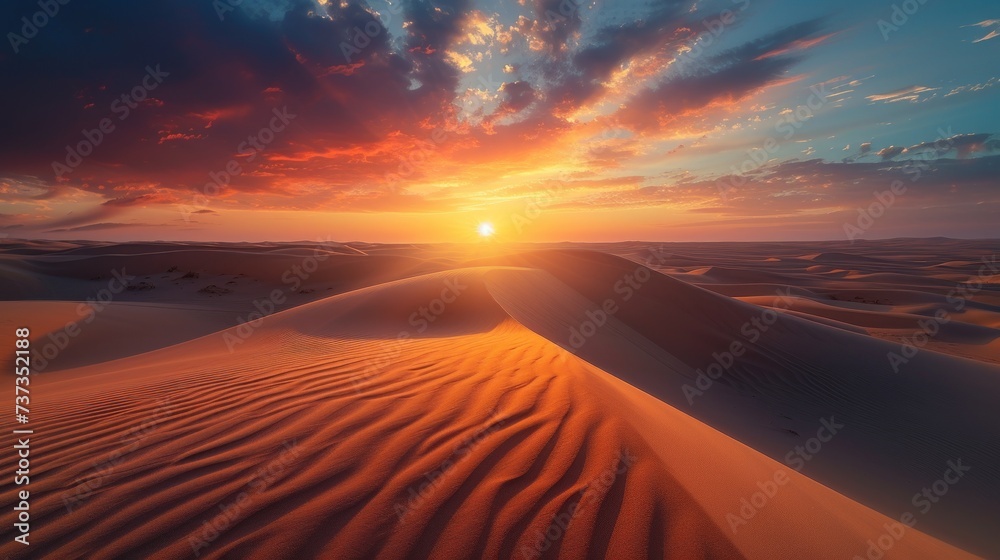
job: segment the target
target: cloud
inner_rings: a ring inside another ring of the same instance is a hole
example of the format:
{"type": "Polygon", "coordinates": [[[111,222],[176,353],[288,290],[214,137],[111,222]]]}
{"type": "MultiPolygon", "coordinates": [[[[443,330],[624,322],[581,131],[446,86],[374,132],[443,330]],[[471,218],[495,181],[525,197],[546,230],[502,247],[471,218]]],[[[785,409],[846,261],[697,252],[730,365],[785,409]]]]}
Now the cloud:
{"type": "Polygon", "coordinates": [[[535,22],[531,29],[532,33],[544,46],[546,52],[551,56],[567,50],[569,38],[580,30],[582,23],[580,10],[583,3],[564,0],[532,0],[535,16],[535,22]]]}
{"type": "Polygon", "coordinates": [[[917,102],[921,101],[925,101],[931,97],[924,94],[936,91],[940,88],[932,88],[924,86],[910,86],[901,89],[880,94],[871,95],[866,97],[869,101],[891,103],[903,101],[917,102]]]}
{"type": "Polygon", "coordinates": [[[989,89],[996,86],[1000,82],[1000,78],[993,77],[984,82],[955,87],[943,97],[949,97],[961,94],[978,92],[989,89]]]}
{"type": "Polygon", "coordinates": [[[791,46],[820,33],[824,25],[822,20],[816,19],[792,25],[709,58],[702,67],[688,70],[680,76],[671,76],[633,96],[616,115],[617,122],[636,130],[663,127],[692,111],[702,109],[714,104],[735,102],[778,80],[800,59],[798,55],[786,54],[791,46]]]}
{"type": "Polygon", "coordinates": [[[972,154],[995,151],[1000,151],[1000,143],[993,134],[983,133],[970,133],[957,135],[931,142],[923,142],[907,148],[906,152],[911,154],[926,153],[931,153],[939,157],[953,153],[960,159],[969,158],[972,154]]]}
{"type": "MultiPolygon", "coordinates": [[[[905,154],[910,158],[925,158],[929,155],[936,158],[942,158],[946,156],[953,156],[959,159],[965,159],[974,155],[1000,151],[1000,140],[993,133],[975,133],[946,135],[952,133],[948,132],[941,137],[933,141],[925,141],[908,147],[900,146],[889,146],[880,149],[873,154],[883,161],[891,160],[905,154]]],[[[855,162],[872,152],[872,143],[863,143],[857,153],[841,161],[845,163],[855,162]]]]}
{"type": "Polygon", "coordinates": [[[168,204],[187,201],[235,161],[240,173],[227,175],[218,198],[258,197],[257,204],[291,205],[344,200],[345,193],[358,186],[373,190],[385,185],[385,175],[413,150],[392,152],[390,148],[429,142],[434,127],[452,126],[458,72],[444,53],[460,37],[467,1],[404,2],[405,36],[396,41],[368,5],[353,1],[330,3],[321,9],[311,2],[290,2],[256,18],[239,9],[219,20],[210,2],[180,0],[140,6],[118,0],[60,14],[60,26],[46,29],[46,41],[35,41],[17,57],[0,56],[4,78],[38,86],[2,89],[0,96],[5,106],[19,108],[0,115],[0,170],[11,176],[36,176],[40,184],[35,199],[79,189],[118,199],[112,205],[168,204]],[[57,183],[51,162],[64,160],[67,148],[84,140],[81,130],[94,130],[105,117],[115,126],[80,164],[57,183]],[[159,67],[168,74],[147,100],[120,120],[114,104],[141,83],[147,66],[159,67]],[[267,129],[277,108],[297,116],[281,133],[266,132],[270,142],[248,156],[246,139],[267,129]],[[306,163],[294,160],[307,147],[313,154],[340,154],[306,163]],[[142,29],[143,33],[123,33],[124,29],[142,29]],[[40,84],[38,68],[47,69],[40,84]],[[371,165],[353,165],[352,158],[371,165]],[[360,40],[356,30],[366,30],[360,40]]]}
{"type": "Polygon", "coordinates": [[[521,112],[530,106],[536,99],[536,92],[533,86],[529,82],[523,81],[508,82],[503,84],[500,89],[501,101],[497,109],[493,114],[493,119],[521,112]]]}
{"type": "MultiPolygon", "coordinates": [[[[609,91],[609,81],[613,73],[641,55],[661,52],[669,46],[678,48],[696,35],[692,30],[693,24],[680,2],[667,1],[658,4],[643,17],[624,22],[615,22],[598,27],[579,50],[571,53],[564,49],[558,56],[551,56],[540,63],[541,75],[548,83],[543,97],[547,102],[538,108],[539,113],[553,113],[557,115],[568,115],[587,104],[596,102],[609,91]]],[[[561,4],[570,6],[574,3],[562,0],[561,4]]]]}
{"type": "Polygon", "coordinates": [[[900,155],[906,151],[905,147],[890,146],[880,150],[875,154],[880,157],[884,160],[882,161],[892,159],[900,155]]]}
{"type": "Polygon", "coordinates": [[[962,27],[994,28],[986,34],[987,35],[973,41],[973,43],[977,43],[989,40],[1000,36],[1000,19],[991,19],[987,20],[984,20],[977,23],[963,26],[962,27]]]}
{"type": "Polygon", "coordinates": [[[0,231],[9,231],[23,228],[24,224],[21,220],[30,220],[32,216],[25,214],[14,214],[0,213],[0,231]]]}
{"type": "Polygon", "coordinates": [[[666,44],[678,44],[692,36],[682,29],[688,23],[684,8],[680,2],[663,2],[643,18],[624,23],[609,25],[598,29],[587,45],[573,56],[573,68],[583,76],[585,81],[606,79],[618,65],[642,53],[654,52],[666,44]]]}
{"type": "Polygon", "coordinates": [[[45,233],[73,232],[96,231],[103,230],[128,228],[149,226],[150,224],[115,223],[114,223],[95,223],[82,226],[67,228],[54,229],[46,230],[45,233]]]}
{"type": "Polygon", "coordinates": [[[37,221],[30,224],[33,229],[47,229],[51,230],[58,229],[69,229],[100,222],[119,215],[123,212],[122,208],[112,205],[103,204],[98,206],[89,208],[83,210],[71,212],[59,218],[48,220],[37,221]]]}
{"type": "Polygon", "coordinates": [[[426,89],[431,95],[449,92],[453,93],[458,81],[458,73],[455,67],[449,60],[447,53],[448,48],[462,36],[463,23],[470,6],[469,0],[409,0],[404,3],[408,34],[406,45],[415,67],[413,78],[421,84],[418,89],[426,89]]]}

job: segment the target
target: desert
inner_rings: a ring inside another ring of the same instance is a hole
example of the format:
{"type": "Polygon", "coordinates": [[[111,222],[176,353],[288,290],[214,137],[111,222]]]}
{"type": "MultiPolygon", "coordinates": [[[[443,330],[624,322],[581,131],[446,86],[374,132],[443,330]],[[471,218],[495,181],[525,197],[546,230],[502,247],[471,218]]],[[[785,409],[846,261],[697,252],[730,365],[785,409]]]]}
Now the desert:
{"type": "MultiPolygon", "coordinates": [[[[997,327],[1000,323],[995,243],[951,240],[894,240],[863,243],[634,243],[544,246],[408,246],[316,243],[242,244],[4,242],[0,263],[7,282],[1,304],[5,337],[27,319],[46,367],[32,376],[31,536],[38,554],[54,557],[481,558],[683,557],[688,558],[865,558],[872,546],[886,558],[966,558],[996,556],[995,505],[1000,498],[997,327]]],[[[22,558],[19,545],[5,538],[2,554],[22,558]]],[[[17,498],[13,480],[3,481],[4,500],[17,498]]]]}

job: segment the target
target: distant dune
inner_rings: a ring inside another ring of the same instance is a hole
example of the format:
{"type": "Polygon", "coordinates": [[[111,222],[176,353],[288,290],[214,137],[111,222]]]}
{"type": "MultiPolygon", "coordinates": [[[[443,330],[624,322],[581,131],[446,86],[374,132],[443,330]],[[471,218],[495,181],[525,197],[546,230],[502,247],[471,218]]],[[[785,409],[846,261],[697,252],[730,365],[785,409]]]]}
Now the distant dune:
{"type": "MultiPolygon", "coordinates": [[[[865,558],[876,548],[888,559],[1000,557],[995,531],[1000,493],[1000,287],[978,272],[994,253],[996,242],[894,240],[878,244],[624,244],[548,247],[267,244],[128,244],[9,242],[0,245],[2,337],[27,323],[46,367],[32,379],[32,426],[37,434],[32,467],[32,558],[635,558],[865,558]],[[947,478],[947,493],[934,501],[913,496],[947,478]],[[922,331],[926,340],[913,355],[905,346],[922,331]],[[984,279],[977,290],[944,278],[984,279]],[[817,262],[853,273],[840,276],[816,269],[817,262]]],[[[27,558],[8,524],[0,528],[3,557],[27,558]]],[[[4,503],[14,503],[17,489],[7,477],[0,484],[4,503]]]]}

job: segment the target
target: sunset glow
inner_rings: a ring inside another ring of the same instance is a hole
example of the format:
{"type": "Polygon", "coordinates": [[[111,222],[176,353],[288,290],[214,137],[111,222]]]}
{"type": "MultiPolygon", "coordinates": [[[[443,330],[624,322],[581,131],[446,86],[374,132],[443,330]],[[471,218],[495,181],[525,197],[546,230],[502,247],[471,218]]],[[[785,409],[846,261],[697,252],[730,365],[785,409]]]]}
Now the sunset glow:
{"type": "Polygon", "coordinates": [[[0,153],[0,230],[11,236],[51,238],[284,240],[332,238],[395,242],[435,242],[455,239],[454,227],[488,211],[506,241],[842,239],[895,180],[908,187],[891,212],[862,233],[868,238],[920,235],[988,237],[1000,209],[996,64],[999,46],[994,15],[967,4],[925,3],[902,24],[889,7],[849,1],[832,11],[824,4],[788,2],[768,9],[744,1],[676,2],[507,1],[214,3],[187,1],[94,11],[67,9],[31,39],[0,55],[7,83],[35,83],[34,87],[5,88],[4,146],[0,153]],[[157,20],[156,34],[123,33],[157,20]]]}

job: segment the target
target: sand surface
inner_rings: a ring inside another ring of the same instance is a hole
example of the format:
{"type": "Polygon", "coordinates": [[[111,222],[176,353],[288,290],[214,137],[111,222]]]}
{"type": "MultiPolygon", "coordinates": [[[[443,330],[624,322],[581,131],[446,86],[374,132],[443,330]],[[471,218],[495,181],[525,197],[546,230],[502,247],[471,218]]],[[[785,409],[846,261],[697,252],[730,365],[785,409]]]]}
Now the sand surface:
{"type": "MultiPolygon", "coordinates": [[[[1000,344],[1000,304],[995,241],[902,240],[851,244],[625,244],[536,246],[395,246],[360,244],[124,244],[6,241],[0,248],[0,338],[13,347],[13,328],[29,325],[42,368],[32,377],[32,558],[855,558],[880,541],[887,559],[1000,557],[1000,344]],[[957,463],[969,467],[935,502],[913,500],[957,463]]],[[[0,556],[27,559],[5,523],[0,556]]],[[[4,504],[16,502],[12,478],[0,482],[4,504]]]]}

